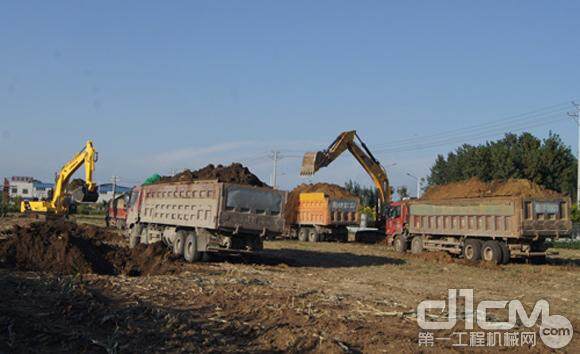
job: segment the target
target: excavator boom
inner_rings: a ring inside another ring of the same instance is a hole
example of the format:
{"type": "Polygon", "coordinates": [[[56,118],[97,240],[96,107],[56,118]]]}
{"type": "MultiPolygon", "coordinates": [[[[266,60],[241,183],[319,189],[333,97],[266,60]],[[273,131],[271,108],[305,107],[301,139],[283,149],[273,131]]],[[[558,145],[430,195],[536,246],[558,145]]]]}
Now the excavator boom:
{"type": "Polygon", "coordinates": [[[384,168],[380,163],[373,155],[355,131],[347,131],[340,134],[326,150],[315,152],[308,152],[304,155],[300,175],[305,176],[312,175],[322,168],[327,166],[345,151],[348,150],[362,166],[365,171],[369,174],[379,192],[380,205],[386,205],[390,200],[390,191],[387,173],[384,168]],[[356,140],[358,140],[360,146],[358,145],[356,140]]]}

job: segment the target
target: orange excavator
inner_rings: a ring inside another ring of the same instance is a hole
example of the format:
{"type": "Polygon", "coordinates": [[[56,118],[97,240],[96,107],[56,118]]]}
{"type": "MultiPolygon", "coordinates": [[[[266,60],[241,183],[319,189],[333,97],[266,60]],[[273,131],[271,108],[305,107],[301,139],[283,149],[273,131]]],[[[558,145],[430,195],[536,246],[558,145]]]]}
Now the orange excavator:
{"type": "Polygon", "coordinates": [[[384,215],[383,211],[390,201],[391,193],[387,174],[385,169],[381,164],[374,156],[356,132],[357,131],[350,131],[342,132],[327,149],[316,152],[308,152],[304,155],[300,175],[305,176],[312,175],[322,168],[327,166],[331,163],[345,151],[348,150],[355,158],[372,179],[378,191],[377,216],[377,221],[381,227],[384,226],[384,215]]]}

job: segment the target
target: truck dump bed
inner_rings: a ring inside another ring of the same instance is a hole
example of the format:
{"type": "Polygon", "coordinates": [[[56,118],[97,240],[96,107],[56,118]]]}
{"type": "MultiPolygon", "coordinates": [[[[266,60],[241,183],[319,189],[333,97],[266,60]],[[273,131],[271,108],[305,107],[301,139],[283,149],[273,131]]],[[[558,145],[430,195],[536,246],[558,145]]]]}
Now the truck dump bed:
{"type": "Polygon", "coordinates": [[[570,198],[550,198],[544,199],[516,197],[489,197],[485,198],[462,199],[438,201],[412,201],[409,205],[409,223],[408,228],[411,233],[430,235],[481,236],[515,238],[526,237],[555,237],[568,235],[571,231],[570,208],[571,202],[570,198]]]}
{"type": "Polygon", "coordinates": [[[284,222],[282,214],[286,197],[286,193],[274,189],[227,183],[210,180],[163,183],[143,186],[140,217],[141,222],[164,225],[178,226],[260,234],[277,234],[283,232],[284,222]]]}
{"type": "Polygon", "coordinates": [[[356,198],[335,198],[329,197],[322,193],[315,192],[313,193],[300,193],[299,198],[299,202],[296,213],[295,224],[306,225],[335,226],[344,226],[358,224],[359,220],[358,207],[360,201],[356,198]]]}

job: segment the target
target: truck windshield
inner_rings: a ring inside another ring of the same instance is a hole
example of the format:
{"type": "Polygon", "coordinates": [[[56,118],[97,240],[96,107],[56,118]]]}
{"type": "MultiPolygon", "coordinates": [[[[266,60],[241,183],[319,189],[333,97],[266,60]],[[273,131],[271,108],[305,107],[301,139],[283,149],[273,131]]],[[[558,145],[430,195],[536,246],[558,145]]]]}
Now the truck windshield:
{"type": "Polygon", "coordinates": [[[389,209],[389,214],[387,215],[391,218],[397,218],[400,216],[400,212],[401,208],[400,206],[394,206],[389,209]]]}
{"type": "Polygon", "coordinates": [[[135,191],[132,191],[130,196],[129,203],[129,207],[132,208],[135,204],[139,196],[139,192],[137,190],[133,190],[135,191]]]}

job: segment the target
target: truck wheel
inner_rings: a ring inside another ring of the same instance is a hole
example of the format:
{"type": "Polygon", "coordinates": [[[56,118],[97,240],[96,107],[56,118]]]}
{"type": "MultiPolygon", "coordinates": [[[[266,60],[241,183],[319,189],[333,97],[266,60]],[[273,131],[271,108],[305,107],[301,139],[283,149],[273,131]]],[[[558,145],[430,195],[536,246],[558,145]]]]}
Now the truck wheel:
{"type": "Polygon", "coordinates": [[[311,242],[319,242],[320,240],[320,236],[316,231],[315,229],[310,229],[308,235],[308,241],[311,242]]]}
{"type": "Polygon", "coordinates": [[[141,226],[139,225],[135,225],[131,230],[130,228],[129,243],[129,248],[132,249],[136,247],[140,242],[141,226]]]}
{"type": "Polygon", "coordinates": [[[394,242],[394,248],[396,252],[400,253],[404,253],[406,252],[408,247],[407,240],[406,236],[402,235],[398,235],[400,236],[397,236],[394,242]]]}
{"type": "Polygon", "coordinates": [[[502,258],[500,263],[503,264],[508,264],[510,261],[510,252],[507,242],[499,241],[499,243],[502,253],[502,258]]]}
{"type": "Polygon", "coordinates": [[[468,238],[470,239],[465,240],[463,250],[463,255],[466,260],[470,262],[477,262],[481,259],[482,253],[482,242],[477,239],[468,238]]]}
{"type": "Polygon", "coordinates": [[[197,238],[195,234],[194,233],[190,233],[186,238],[184,248],[184,259],[189,262],[194,262],[199,261],[199,260],[201,256],[199,250],[198,252],[197,243],[197,238]]]}
{"type": "Polygon", "coordinates": [[[303,227],[300,227],[298,231],[298,240],[304,242],[308,241],[308,229],[303,227]]]}
{"type": "Polygon", "coordinates": [[[502,251],[500,246],[498,242],[490,240],[483,243],[482,252],[482,259],[486,262],[494,264],[499,264],[502,260],[502,251]]]}
{"type": "Polygon", "coordinates": [[[177,233],[173,243],[173,254],[177,256],[179,256],[183,255],[186,240],[186,236],[188,236],[182,231],[177,232],[177,233]]]}
{"type": "Polygon", "coordinates": [[[414,254],[422,253],[424,249],[423,246],[423,240],[421,236],[414,236],[411,242],[411,252],[414,254]]]}

